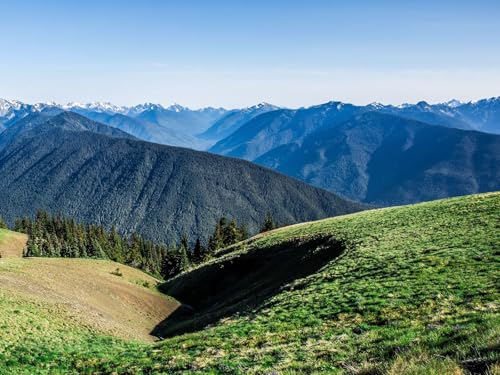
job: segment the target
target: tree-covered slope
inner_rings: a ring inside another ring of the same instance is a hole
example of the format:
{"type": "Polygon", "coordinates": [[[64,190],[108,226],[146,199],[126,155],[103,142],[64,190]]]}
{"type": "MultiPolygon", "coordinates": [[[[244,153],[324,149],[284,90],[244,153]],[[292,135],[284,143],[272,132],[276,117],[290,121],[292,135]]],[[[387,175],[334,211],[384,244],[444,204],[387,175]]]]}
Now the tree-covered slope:
{"type": "Polygon", "coordinates": [[[254,161],[317,186],[337,192],[352,199],[378,205],[406,204],[421,201],[496,190],[500,189],[500,136],[472,131],[466,131],[431,125],[402,117],[372,112],[353,117],[340,125],[327,125],[311,134],[300,143],[283,145],[258,158],[254,161]]]}
{"type": "Polygon", "coordinates": [[[271,212],[279,223],[291,223],[320,218],[360,210],[362,206],[342,199],[328,192],[309,186],[304,183],[247,162],[194,151],[138,141],[122,131],[92,121],[73,113],[64,113],[39,124],[34,120],[14,125],[0,135],[0,212],[11,225],[20,216],[33,214],[38,207],[54,213],[60,212],[79,221],[116,227],[122,233],[137,232],[154,241],[169,244],[178,240],[183,233],[193,240],[198,236],[205,241],[219,218],[225,216],[247,225],[249,231],[257,231],[267,212],[271,212]]]}
{"type": "Polygon", "coordinates": [[[10,314],[9,322],[21,332],[28,328],[19,323],[31,318],[31,326],[47,326],[45,334],[36,332],[14,346],[10,335],[0,335],[0,370],[21,373],[53,373],[62,372],[158,374],[183,373],[254,373],[437,374],[498,373],[500,359],[498,350],[500,333],[499,294],[500,193],[490,193],[406,206],[375,210],[282,228],[261,235],[220,252],[219,258],[167,282],[161,289],[175,293],[180,302],[192,302],[192,307],[179,308],[177,315],[165,320],[163,325],[173,323],[206,321],[210,312],[218,315],[206,329],[170,338],[151,346],[111,338],[101,333],[90,336],[52,322],[56,317],[47,315],[45,305],[25,306],[12,297],[0,299],[5,305],[0,314],[10,314]],[[272,271],[260,274],[261,294],[245,293],[255,288],[252,270],[258,272],[267,262],[289,264],[290,257],[294,267],[275,267],[272,271]],[[226,287],[211,291],[207,283],[215,280],[217,272],[221,276],[216,282],[226,287]],[[251,270],[242,273],[241,264],[251,264],[251,270]],[[237,313],[231,310],[230,301],[240,306],[237,313]],[[305,270],[297,273],[300,258],[305,270]],[[214,304],[206,304],[209,295],[214,304]],[[234,281],[240,289],[231,287],[234,281]]]}

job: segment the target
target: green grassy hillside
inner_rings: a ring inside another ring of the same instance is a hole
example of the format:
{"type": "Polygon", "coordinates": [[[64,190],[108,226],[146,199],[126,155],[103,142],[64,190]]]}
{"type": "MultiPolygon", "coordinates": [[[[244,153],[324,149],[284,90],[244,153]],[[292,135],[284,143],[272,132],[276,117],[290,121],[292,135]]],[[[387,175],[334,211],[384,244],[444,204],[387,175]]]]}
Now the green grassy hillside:
{"type": "Polygon", "coordinates": [[[107,260],[39,258],[0,258],[0,374],[71,372],[72,367],[61,365],[60,356],[76,356],[81,354],[92,357],[111,345],[122,341],[150,343],[156,339],[150,334],[157,322],[177,308],[178,302],[156,291],[158,280],[136,269],[107,260]],[[50,365],[45,369],[45,362],[55,364],[56,370],[50,365]]]}
{"type": "Polygon", "coordinates": [[[162,288],[193,308],[180,309],[155,329],[169,336],[209,323],[206,329],[173,337],[153,345],[113,338],[101,332],[90,334],[82,329],[65,327],[63,322],[57,323],[44,306],[32,304],[25,308],[41,312],[25,318],[23,305],[13,296],[0,296],[1,314],[19,314],[16,325],[46,325],[45,334],[25,336],[22,344],[12,345],[4,335],[0,336],[0,373],[67,373],[73,371],[111,373],[271,373],[428,374],[499,373],[500,302],[500,193],[490,193],[408,206],[375,210],[283,228],[254,238],[221,252],[220,258],[167,282],[162,288]],[[46,346],[48,331],[53,336],[46,346]]]}

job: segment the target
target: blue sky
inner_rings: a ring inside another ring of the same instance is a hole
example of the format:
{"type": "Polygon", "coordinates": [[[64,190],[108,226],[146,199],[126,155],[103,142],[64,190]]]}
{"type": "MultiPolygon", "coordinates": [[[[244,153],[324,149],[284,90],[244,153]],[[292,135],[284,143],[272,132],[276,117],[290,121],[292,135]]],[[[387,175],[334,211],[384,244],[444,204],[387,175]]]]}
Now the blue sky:
{"type": "Polygon", "coordinates": [[[164,0],[8,1],[0,0],[2,45],[0,59],[0,97],[34,102],[41,101],[108,101],[125,105],[148,101],[166,104],[175,102],[193,107],[210,106],[242,107],[264,101],[291,107],[314,104],[331,100],[340,100],[362,104],[376,101],[395,104],[423,100],[434,102],[455,98],[469,100],[500,95],[500,1],[403,1],[270,0],[266,1],[172,1],[164,0]]]}

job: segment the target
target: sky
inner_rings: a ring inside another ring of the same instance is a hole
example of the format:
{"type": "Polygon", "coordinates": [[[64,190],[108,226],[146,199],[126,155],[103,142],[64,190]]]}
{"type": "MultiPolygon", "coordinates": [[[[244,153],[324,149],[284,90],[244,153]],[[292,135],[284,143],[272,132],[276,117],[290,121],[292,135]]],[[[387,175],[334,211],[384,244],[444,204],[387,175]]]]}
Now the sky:
{"type": "Polygon", "coordinates": [[[42,1],[0,0],[0,98],[21,100],[28,103],[54,101],[59,103],[105,101],[123,105],[152,102],[166,105],[176,103],[195,108],[207,106],[240,107],[266,102],[289,107],[305,106],[336,100],[358,104],[377,102],[396,104],[425,100],[431,103],[457,99],[465,101],[500,96],[500,0],[453,1],[443,0],[398,1],[392,0],[270,0],[234,1],[156,0],[48,0],[42,1]]]}

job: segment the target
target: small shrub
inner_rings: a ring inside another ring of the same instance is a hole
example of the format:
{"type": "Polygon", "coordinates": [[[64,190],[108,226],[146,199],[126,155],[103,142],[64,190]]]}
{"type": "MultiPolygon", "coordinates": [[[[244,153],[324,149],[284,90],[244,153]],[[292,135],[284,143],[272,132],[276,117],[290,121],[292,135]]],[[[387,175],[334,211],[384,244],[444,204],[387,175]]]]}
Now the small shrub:
{"type": "Polygon", "coordinates": [[[119,277],[122,277],[123,275],[119,268],[116,268],[116,270],[112,271],[111,274],[119,277]]]}

